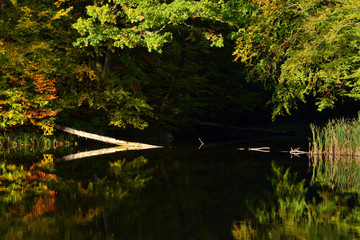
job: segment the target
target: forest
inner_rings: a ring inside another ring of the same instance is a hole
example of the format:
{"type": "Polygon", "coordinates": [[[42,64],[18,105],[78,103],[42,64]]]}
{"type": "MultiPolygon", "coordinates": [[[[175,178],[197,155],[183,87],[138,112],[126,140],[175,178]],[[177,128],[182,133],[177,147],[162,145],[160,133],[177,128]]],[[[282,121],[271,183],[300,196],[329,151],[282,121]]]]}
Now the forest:
{"type": "Polygon", "coordinates": [[[27,126],[47,134],[53,134],[55,123],[82,127],[91,126],[95,129],[109,125],[121,128],[145,128],[152,124],[171,131],[180,131],[201,121],[246,126],[251,123],[262,124],[282,120],[284,116],[293,114],[294,118],[324,112],[356,113],[357,101],[360,97],[359,44],[359,14],[360,2],[356,0],[184,0],[99,0],[59,1],[2,0],[0,7],[1,16],[0,33],[0,126],[3,130],[16,129],[27,126]]]}

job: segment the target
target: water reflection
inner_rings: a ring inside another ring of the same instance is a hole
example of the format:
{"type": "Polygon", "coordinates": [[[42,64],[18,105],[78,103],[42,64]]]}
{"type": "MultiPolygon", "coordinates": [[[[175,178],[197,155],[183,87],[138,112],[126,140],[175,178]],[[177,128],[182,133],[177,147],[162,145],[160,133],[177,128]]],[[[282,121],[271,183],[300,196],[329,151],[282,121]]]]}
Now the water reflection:
{"type": "Polygon", "coordinates": [[[312,183],[315,184],[321,184],[332,188],[336,188],[341,191],[350,192],[360,193],[360,157],[356,156],[350,156],[328,155],[329,156],[321,155],[315,155],[310,159],[313,170],[312,183]]]}
{"type": "MultiPolygon", "coordinates": [[[[55,237],[59,239],[114,239],[113,211],[119,208],[119,203],[126,209],[132,209],[132,205],[136,204],[137,195],[151,178],[151,168],[144,169],[148,160],[142,156],[135,158],[131,161],[121,160],[109,162],[106,169],[95,172],[95,178],[89,179],[64,178],[48,172],[54,171],[54,163],[51,155],[44,155],[43,159],[28,167],[21,165],[10,164],[5,161],[1,162],[1,190],[0,235],[0,239],[50,239],[55,237]]],[[[131,213],[127,213],[131,218],[131,213]]]]}
{"type": "Polygon", "coordinates": [[[310,185],[310,176],[305,174],[309,167],[307,158],[290,158],[288,154],[237,151],[235,145],[198,149],[196,144],[190,148],[182,147],[167,148],[144,151],[122,151],[112,154],[68,161],[57,161],[54,155],[44,155],[31,161],[8,160],[2,162],[2,174],[8,178],[1,181],[1,188],[20,185],[10,191],[1,193],[0,226],[0,239],[192,239],[339,239],[360,238],[358,224],[360,220],[357,194],[340,192],[338,187],[322,183],[323,189],[317,179],[310,185]],[[5,196],[18,191],[22,198],[12,201],[5,201],[5,196]],[[9,171],[14,176],[28,176],[23,178],[13,178],[10,182],[9,171]],[[27,188],[41,189],[46,191],[23,191],[27,188]],[[272,166],[272,159],[277,163],[272,166]],[[267,179],[263,176],[272,176],[267,179]]]}
{"type": "MultiPolygon", "coordinates": [[[[360,208],[358,195],[353,194],[322,185],[322,188],[315,188],[317,192],[310,192],[305,183],[305,179],[299,181],[296,178],[296,173],[291,173],[289,168],[285,170],[272,164],[273,174],[269,179],[273,187],[272,191],[268,192],[267,198],[248,205],[251,212],[250,217],[234,223],[232,230],[233,236],[235,240],[246,239],[356,239],[360,237],[360,208]]],[[[332,178],[327,180],[334,182],[332,178]]]]}
{"type": "MultiPolygon", "coordinates": [[[[22,201],[4,204],[0,219],[0,239],[47,239],[51,238],[68,239],[213,239],[231,239],[230,227],[232,220],[245,211],[243,200],[249,196],[254,197],[262,187],[262,177],[269,164],[266,160],[259,159],[259,155],[249,155],[245,152],[241,152],[231,145],[224,148],[213,148],[198,150],[196,145],[189,148],[185,147],[140,151],[127,151],[101,157],[97,156],[69,161],[55,161],[55,171],[47,173],[56,175],[57,181],[47,185],[48,189],[56,192],[54,196],[45,194],[24,196],[22,201]],[[238,189],[246,189],[240,193],[238,189]]],[[[25,171],[30,171],[29,167],[33,164],[22,164],[25,171]]],[[[19,167],[21,161],[6,161],[19,167]]],[[[39,163],[44,157],[32,160],[39,163]]]]}

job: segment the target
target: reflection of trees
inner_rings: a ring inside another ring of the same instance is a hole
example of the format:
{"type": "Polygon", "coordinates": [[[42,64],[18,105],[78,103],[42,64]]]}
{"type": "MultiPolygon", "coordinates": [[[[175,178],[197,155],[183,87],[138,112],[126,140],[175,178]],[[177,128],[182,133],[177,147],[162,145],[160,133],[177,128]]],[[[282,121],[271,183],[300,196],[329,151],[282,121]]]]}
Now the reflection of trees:
{"type": "Polygon", "coordinates": [[[350,194],[339,193],[328,188],[323,188],[310,200],[311,197],[305,185],[305,180],[299,181],[296,180],[296,174],[291,174],[290,169],[284,170],[278,167],[273,164],[273,175],[270,179],[273,187],[273,191],[269,193],[268,198],[260,201],[256,207],[250,206],[252,213],[252,217],[239,222],[235,222],[232,230],[234,239],[238,240],[243,239],[346,239],[350,239],[355,236],[359,238],[360,232],[360,218],[359,214],[360,209],[358,199],[350,194]]]}
{"type": "Polygon", "coordinates": [[[38,195],[54,195],[55,191],[51,190],[51,186],[58,180],[55,174],[51,173],[54,169],[53,156],[50,154],[44,154],[42,159],[39,161],[34,163],[30,166],[26,166],[19,164],[12,163],[5,160],[0,162],[0,192],[1,202],[10,203],[15,203],[22,200],[24,197],[38,195]]]}
{"type": "MultiPolygon", "coordinates": [[[[2,223],[0,226],[0,238],[9,239],[21,239],[25,237],[28,239],[33,239],[37,238],[48,239],[54,238],[55,235],[57,239],[67,239],[71,238],[82,239],[99,239],[112,238],[112,224],[110,215],[114,209],[118,209],[120,204],[127,210],[126,204],[134,204],[140,189],[144,187],[148,180],[150,179],[151,169],[144,169],[148,159],[139,156],[132,161],[121,160],[110,162],[103,173],[104,177],[99,177],[85,182],[83,179],[60,179],[53,185],[49,194],[43,194],[37,197],[32,200],[18,201],[14,204],[2,204],[0,219],[2,223]]],[[[36,164],[37,168],[54,167],[50,161],[42,161],[36,164]]],[[[49,192],[51,188],[47,188],[49,192]]]]}

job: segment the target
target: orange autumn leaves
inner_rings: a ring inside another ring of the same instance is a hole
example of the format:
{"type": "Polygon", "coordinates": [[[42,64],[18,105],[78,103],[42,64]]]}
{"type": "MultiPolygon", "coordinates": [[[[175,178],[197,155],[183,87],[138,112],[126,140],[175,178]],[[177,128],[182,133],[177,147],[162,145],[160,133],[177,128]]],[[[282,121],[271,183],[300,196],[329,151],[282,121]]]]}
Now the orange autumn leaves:
{"type": "MultiPolygon", "coordinates": [[[[20,51],[20,49],[12,48],[8,45],[0,45],[0,62],[4,63],[0,71],[2,75],[2,83],[0,87],[0,127],[5,128],[17,125],[21,125],[29,122],[45,130],[47,126],[51,125],[49,118],[57,115],[58,110],[53,106],[52,101],[57,98],[57,91],[56,87],[57,79],[53,77],[48,77],[43,66],[39,63],[28,60],[20,51]]],[[[46,132],[51,133],[51,131],[46,132]]]]}

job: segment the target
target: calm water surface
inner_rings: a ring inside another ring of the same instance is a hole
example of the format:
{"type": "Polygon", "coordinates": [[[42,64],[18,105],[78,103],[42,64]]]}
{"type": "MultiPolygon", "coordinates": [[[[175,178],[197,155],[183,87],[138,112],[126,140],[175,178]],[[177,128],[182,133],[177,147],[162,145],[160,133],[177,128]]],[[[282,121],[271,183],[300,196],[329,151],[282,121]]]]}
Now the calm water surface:
{"type": "MultiPolygon", "coordinates": [[[[356,215],[358,198],[356,194],[336,196],[334,187],[309,186],[313,173],[307,156],[291,157],[289,153],[278,152],[295,147],[307,145],[306,141],[292,142],[285,138],[274,142],[264,142],[204,145],[200,150],[198,141],[182,143],[175,143],[166,148],[141,151],[130,151],[69,161],[57,161],[56,157],[61,157],[61,153],[56,153],[52,156],[55,164],[51,173],[56,175],[57,181],[47,186],[47,194],[35,197],[28,197],[15,203],[3,203],[1,212],[0,239],[358,239],[360,226],[356,215]],[[271,153],[240,151],[238,147],[260,147],[271,146],[271,153]],[[324,198],[333,200],[324,203],[324,198]],[[291,167],[290,171],[286,174],[287,167],[291,167]],[[320,192],[329,195],[322,196],[320,192]]],[[[19,160],[13,158],[6,161],[19,164],[19,160]]],[[[26,160],[25,167],[30,165],[31,160],[26,160]]],[[[42,156],[32,158],[38,161],[42,156]]],[[[4,160],[11,157],[4,155],[4,160]]]]}

